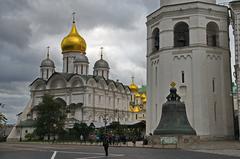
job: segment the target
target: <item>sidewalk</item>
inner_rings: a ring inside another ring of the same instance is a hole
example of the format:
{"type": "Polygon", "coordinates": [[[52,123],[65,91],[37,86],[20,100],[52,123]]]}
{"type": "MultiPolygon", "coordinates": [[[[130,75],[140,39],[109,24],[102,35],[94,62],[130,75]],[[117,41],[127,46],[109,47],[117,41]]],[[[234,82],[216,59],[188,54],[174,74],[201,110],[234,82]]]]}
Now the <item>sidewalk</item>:
{"type": "Polygon", "coordinates": [[[202,152],[215,154],[226,155],[231,156],[240,157],[240,142],[238,141],[204,141],[206,142],[201,142],[197,144],[187,146],[183,148],[184,150],[191,151],[202,152]]]}
{"type": "MultiPolygon", "coordinates": [[[[191,151],[208,153],[231,156],[240,157],[240,141],[201,141],[201,142],[183,147],[182,149],[186,151],[191,151]]],[[[31,144],[45,144],[68,145],[73,145],[92,146],[102,146],[102,144],[100,143],[92,143],[92,144],[88,142],[87,143],[73,142],[57,142],[53,143],[49,142],[22,142],[26,144],[28,143],[31,144]]],[[[157,149],[162,147],[158,145],[143,145],[143,142],[141,141],[137,141],[135,147],[132,142],[127,142],[126,144],[120,143],[117,145],[111,145],[109,146],[116,147],[143,148],[153,148],[157,149]]],[[[20,144],[19,141],[18,144],[20,144]]]]}

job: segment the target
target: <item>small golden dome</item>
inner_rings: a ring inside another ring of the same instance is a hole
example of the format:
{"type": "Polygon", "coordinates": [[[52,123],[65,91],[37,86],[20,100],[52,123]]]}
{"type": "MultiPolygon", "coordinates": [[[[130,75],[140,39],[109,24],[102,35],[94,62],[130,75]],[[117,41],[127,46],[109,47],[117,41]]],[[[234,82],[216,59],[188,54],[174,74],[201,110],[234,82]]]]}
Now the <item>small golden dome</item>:
{"type": "Polygon", "coordinates": [[[133,83],[129,85],[130,90],[133,92],[137,92],[138,90],[138,86],[133,83]]]}
{"type": "Polygon", "coordinates": [[[146,104],[147,100],[146,98],[142,100],[143,104],[146,104]]]}
{"type": "Polygon", "coordinates": [[[85,41],[79,34],[77,30],[77,28],[75,24],[75,22],[73,22],[71,31],[70,32],[62,41],[61,45],[62,51],[62,53],[65,53],[73,51],[74,52],[79,52],[85,54],[86,48],[87,46],[85,41]]]}
{"type": "Polygon", "coordinates": [[[129,111],[132,112],[134,111],[134,109],[132,105],[129,106],[129,111]]]}
{"type": "Polygon", "coordinates": [[[146,99],[146,94],[144,92],[142,95],[141,93],[141,98],[142,100],[146,99]]]}
{"type": "Polygon", "coordinates": [[[133,108],[133,112],[136,113],[140,112],[141,110],[142,109],[138,106],[136,106],[133,108]]]}
{"type": "Polygon", "coordinates": [[[135,96],[136,98],[140,98],[142,96],[138,93],[136,93],[135,96]]]}

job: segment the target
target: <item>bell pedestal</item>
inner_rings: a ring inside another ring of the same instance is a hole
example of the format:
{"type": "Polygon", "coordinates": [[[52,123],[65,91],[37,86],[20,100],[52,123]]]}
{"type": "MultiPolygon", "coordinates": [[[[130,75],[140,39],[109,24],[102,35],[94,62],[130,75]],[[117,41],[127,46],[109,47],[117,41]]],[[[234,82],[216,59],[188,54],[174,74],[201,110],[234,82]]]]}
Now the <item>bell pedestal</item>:
{"type": "Polygon", "coordinates": [[[176,136],[178,135],[172,136],[154,135],[150,137],[152,137],[152,146],[154,147],[170,149],[183,148],[190,146],[194,144],[199,143],[200,139],[199,136],[193,135],[182,135],[176,136]]]}

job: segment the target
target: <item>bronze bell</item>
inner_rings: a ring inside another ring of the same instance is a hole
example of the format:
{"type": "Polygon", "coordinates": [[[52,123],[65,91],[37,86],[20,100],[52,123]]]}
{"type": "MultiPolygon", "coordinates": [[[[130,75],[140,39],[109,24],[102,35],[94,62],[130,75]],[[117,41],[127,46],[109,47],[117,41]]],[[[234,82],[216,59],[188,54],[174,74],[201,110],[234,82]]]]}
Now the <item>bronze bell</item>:
{"type": "Polygon", "coordinates": [[[170,93],[167,97],[167,102],[163,104],[162,109],[162,114],[161,119],[158,126],[155,130],[153,134],[156,135],[196,135],[196,131],[192,128],[189,122],[187,117],[186,112],[185,104],[182,102],[180,100],[181,97],[176,93],[177,91],[176,87],[175,89],[175,84],[170,84],[173,85],[171,89],[170,88],[170,93]]]}

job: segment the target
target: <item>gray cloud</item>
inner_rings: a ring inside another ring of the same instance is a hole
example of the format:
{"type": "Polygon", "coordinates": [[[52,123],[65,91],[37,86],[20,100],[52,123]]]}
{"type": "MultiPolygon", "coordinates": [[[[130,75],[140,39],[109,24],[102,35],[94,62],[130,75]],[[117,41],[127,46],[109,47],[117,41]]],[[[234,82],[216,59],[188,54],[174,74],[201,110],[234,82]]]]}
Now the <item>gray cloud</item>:
{"type": "Polygon", "coordinates": [[[0,19],[1,24],[0,27],[1,32],[0,33],[0,39],[2,42],[16,46],[20,48],[24,48],[28,46],[30,38],[31,38],[31,30],[29,26],[29,23],[25,20],[19,19],[16,17],[5,17],[1,16],[0,19]]]}
{"type": "MultiPolygon", "coordinates": [[[[60,43],[62,39],[70,31],[71,21],[71,13],[75,10],[77,23],[79,31],[84,37],[88,44],[88,55],[91,62],[90,67],[93,67],[95,60],[99,59],[98,50],[101,44],[106,48],[106,57],[111,65],[112,78],[119,79],[123,82],[129,83],[130,77],[133,73],[130,67],[134,66],[138,72],[145,72],[145,32],[137,32],[145,29],[145,15],[156,8],[156,1],[132,0],[100,0],[82,0],[76,1],[52,0],[54,1],[38,0],[34,1],[30,0],[0,0],[0,45],[1,49],[0,68],[0,101],[6,104],[4,111],[9,119],[8,122],[13,123],[16,119],[15,115],[21,111],[26,104],[29,97],[28,86],[39,74],[39,66],[46,53],[46,46],[51,44],[51,58],[54,60],[57,67],[57,71],[61,71],[62,63],[62,56],[60,52],[60,43]],[[107,32],[105,35],[93,34],[93,30],[100,28],[107,32]],[[123,61],[127,61],[129,68],[121,68],[123,61]],[[120,60],[115,63],[116,57],[120,60]],[[139,46],[142,49],[135,49],[139,46]],[[112,33],[107,33],[109,29],[112,33]],[[132,46],[128,46],[130,43],[132,46]],[[136,56],[133,54],[139,54],[136,56]]],[[[139,74],[138,78],[146,80],[144,76],[139,74]]]]}
{"type": "Polygon", "coordinates": [[[51,45],[51,57],[54,61],[58,71],[62,71],[62,58],[60,46],[61,41],[67,34],[70,30],[72,18],[71,13],[75,10],[78,29],[87,42],[88,46],[87,52],[90,62],[91,72],[95,61],[99,58],[99,50],[100,46],[104,46],[104,58],[109,62],[111,69],[111,78],[118,79],[126,84],[130,83],[130,77],[134,74],[137,84],[146,84],[146,28],[145,24],[147,15],[159,8],[159,0],[67,0],[53,0],[49,1],[45,0],[0,0],[0,59],[0,102],[6,103],[6,107],[2,110],[9,118],[8,122],[13,123],[16,119],[16,114],[23,110],[29,98],[28,86],[33,80],[39,76],[39,65],[46,55],[46,46],[51,45]]]}

